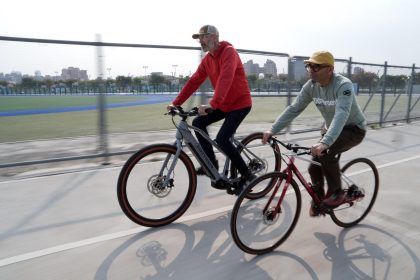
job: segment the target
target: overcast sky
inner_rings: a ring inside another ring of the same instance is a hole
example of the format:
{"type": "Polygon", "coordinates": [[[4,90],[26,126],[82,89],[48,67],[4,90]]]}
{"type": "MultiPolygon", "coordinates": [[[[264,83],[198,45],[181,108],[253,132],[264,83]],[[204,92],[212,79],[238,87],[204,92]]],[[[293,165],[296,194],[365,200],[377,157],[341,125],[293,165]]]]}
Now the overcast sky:
{"type": "MultiPolygon", "coordinates": [[[[410,66],[414,63],[420,67],[420,1],[416,0],[269,0],[259,1],[243,0],[239,1],[227,0],[200,1],[194,0],[153,0],[149,1],[129,0],[109,1],[87,0],[60,1],[54,0],[15,0],[2,3],[2,14],[0,18],[0,36],[29,37],[34,38],[94,41],[96,34],[100,34],[104,42],[189,46],[197,47],[198,43],[190,37],[204,24],[212,24],[218,27],[221,39],[229,41],[237,48],[287,53],[291,55],[308,56],[313,52],[321,49],[331,51],[335,57],[345,59],[352,57],[353,61],[397,65],[410,66]]],[[[39,69],[43,75],[53,75],[63,68],[71,66],[87,69],[92,76],[96,70],[94,47],[86,47],[6,42],[0,41],[0,72],[20,71],[24,74],[32,74],[39,69]]],[[[104,48],[104,68],[107,75],[140,75],[145,72],[160,71],[166,73],[187,74],[195,70],[199,59],[199,51],[181,51],[104,48]]],[[[250,58],[260,62],[256,57],[243,57],[243,61],[250,58]]],[[[261,57],[262,64],[269,57],[261,57]]]]}

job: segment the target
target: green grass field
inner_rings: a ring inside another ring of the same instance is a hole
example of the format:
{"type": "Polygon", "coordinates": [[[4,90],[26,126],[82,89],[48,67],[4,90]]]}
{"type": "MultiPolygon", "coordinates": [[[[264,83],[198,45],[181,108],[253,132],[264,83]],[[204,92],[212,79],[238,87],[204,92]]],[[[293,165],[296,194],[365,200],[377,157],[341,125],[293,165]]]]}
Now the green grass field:
{"type": "MultiPolygon", "coordinates": [[[[0,117],[0,143],[31,140],[96,135],[98,128],[98,110],[71,112],[51,114],[30,115],[6,117],[0,117]]],[[[164,116],[166,103],[110,109],[106,110],[107,128],[109,133],[118,133],[161,130],[174,128],[169,117],[164,116]]],[[[17,96],[1,96],[0,101],[0,111],[7,111],[29,109],[38,109],[97,104],[97,96],[29,96],[25,97],[17,96]]],[[[252,112],[246,117],[245,122],[272,123],[286,106],[287,98],[279,97],[253,97],[254,102],[252,112]]],[[[371,100],[365,112],[367,115],[378,116],[380,109],[380,94],[371,100]]],[[[299,118],[312,121],[321,117],[315,106],[310,105],[299,118]]],[[[114,103],[127,102],[140,99],[140,96],[106,96],[107,104],[114,103]]],[[[406,98],[400,98],[392,110],[405,112],[407,108],[406,98]]],[[[193,97],[183,105],[185,107],[197,105],[199,101],[199,97],[193,97]]],[[[362,109],[368,100],[368,96],[361,96],[359,102],[362,109]]],[[[388,108],[393,103],[393,99],[389,97],[386,101],[388,108]]]]}

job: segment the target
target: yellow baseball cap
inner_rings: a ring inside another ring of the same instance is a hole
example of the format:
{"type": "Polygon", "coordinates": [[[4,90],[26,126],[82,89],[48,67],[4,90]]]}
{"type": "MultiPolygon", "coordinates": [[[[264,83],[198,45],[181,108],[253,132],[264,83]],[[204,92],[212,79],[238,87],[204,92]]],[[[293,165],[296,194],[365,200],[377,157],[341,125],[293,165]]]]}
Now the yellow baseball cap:
{"type": "Polygon", "coordinates": [[[318,51],[314,53],[313,53],[311,57],[307,60],[303,60],[305,64],[310,63],[327,65],[334,66],[334,58],[332,54],[330,52],[326,51],[318,51]]]}

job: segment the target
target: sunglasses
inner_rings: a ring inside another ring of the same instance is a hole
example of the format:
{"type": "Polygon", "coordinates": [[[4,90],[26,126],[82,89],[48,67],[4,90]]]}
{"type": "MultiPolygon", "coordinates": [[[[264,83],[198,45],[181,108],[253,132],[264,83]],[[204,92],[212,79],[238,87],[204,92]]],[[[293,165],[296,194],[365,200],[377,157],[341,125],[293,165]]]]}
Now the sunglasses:
{"type": "Polygon", "coordinates": [[[316,72],[317,72],[322,69],[324,68],[331,67],[328,65],[315,64],[307,63],[309,64],[305,64],[305,67],[307,71],[313,70],[311,71],[316,72]]]}

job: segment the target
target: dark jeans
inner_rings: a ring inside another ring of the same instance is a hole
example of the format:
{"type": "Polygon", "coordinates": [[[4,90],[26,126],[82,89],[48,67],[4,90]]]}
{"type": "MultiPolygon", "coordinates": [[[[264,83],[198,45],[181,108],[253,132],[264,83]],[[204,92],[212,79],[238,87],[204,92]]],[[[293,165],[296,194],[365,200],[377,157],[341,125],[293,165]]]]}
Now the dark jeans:
{"type": "Polygon", "coordinates": [[[314,164],[310,164],[308,169],[313,185],[322,188],[324,187],[324,175],[328,186],[327,197],[336,191],[341,189],[341,184],[339,160],[340,154],[359,144],[363,139],[365,137],[366,131],[354,125],[349,125],[344,127],[341,133],[337,139],[329,148],[327,154],[317,157],[313,157],[313,160],[322,163],[322,167],[314,164]]]}
{"type": "MultiPolygon", "coordinates": [[[[230,159],[242,175],[246,174],[248,170],[247,165],[236,148],[229,140],[235,133],[237,129],[246,116],[251,111],[251,106],[246,108],[237,110],[227,113],[217,109],[206,115],[196,117],[193,121],[192,125],[204,131],[208,136],[207,126],[223,119],[225,119],[219,131],[215,140],[222,150],[230,159]]],[[[216,158],[213,150],[213,146],[202,136],[196,132],[197,139],[205,152],[211,161],[215,162],[216,158]]]]}

